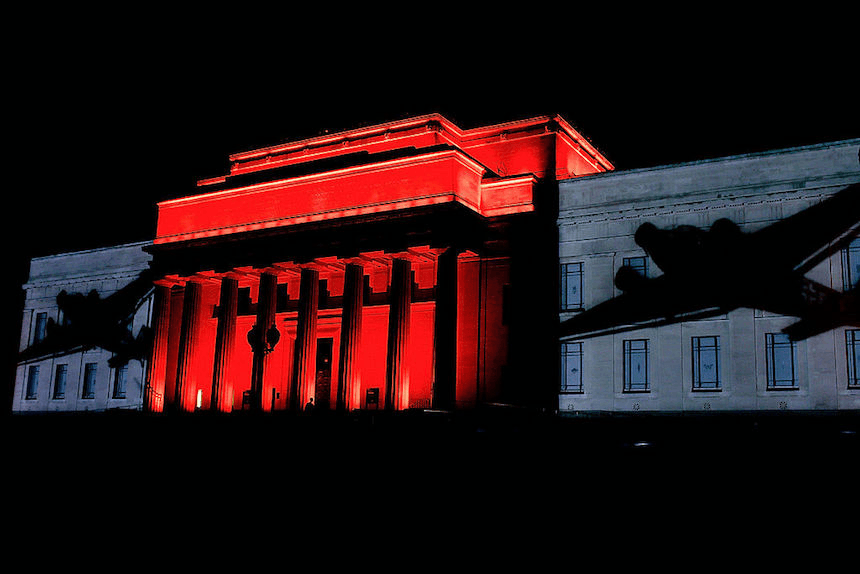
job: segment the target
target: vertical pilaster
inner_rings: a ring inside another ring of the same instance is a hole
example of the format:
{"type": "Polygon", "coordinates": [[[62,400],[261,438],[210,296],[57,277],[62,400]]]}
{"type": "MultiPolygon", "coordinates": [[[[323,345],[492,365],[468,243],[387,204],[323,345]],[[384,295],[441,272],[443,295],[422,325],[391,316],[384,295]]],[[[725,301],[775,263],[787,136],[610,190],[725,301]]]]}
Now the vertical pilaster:
{"type": "Polygon", "coordinates": [[[153,330],[153,338],[151,354],[148,365],[147,379],[144,408],[148,412],[163,412],[166,374],[170,316],[170,307],[171,291],[169,286],[155,284],[153,300],[154,305],[152,318],[153,330]]]}
{"type": "Polygon", "coordinates": [[[388,339],[388,349],[386,371],[386,391],[385,406],[386,410],[402,410],[408,407],[408,350],[409,328],[411,316],[411,291],[412,283],[411,262],[401,259],[393,259],[392,264],[392,276],[390,290],[390,301],[388,339]]]}
{"type": "Polygon", "coordinates": [[[226,276],[221,279],[221,285],[215,347],[211,403],[211,409],[220,412],[230,412],[232,408],[232,396],[233,392],[231,374],[231,366],[233,354],[237,321],[238,299],[238,280],[226,276]]]}
{"type": "Polygon", "coordinates": [[[300,294],[297,324],[297,335],[294,354],[295,360],[290,394],[291,406],[292,410],[301,410],[314,395],[316,378],[317,328],[319,301],[319,271],[312,269],[302,269],[300,284],[300,294]]]}
{"type": "Polygon", "coordinates": [[[452,247],[440,254],[437,261],[436,301],[435,314],[435,380],[432,401],[434,409],[451,409],[455,406],[456,390],[457,354],[457,250],[452,247]]]}
{"type": "Polygon", "coordinates": [[[180,412],[192,412],[195,408],[195,396],[197,384],[195,377],[195,352],[199,337],[202,307],[202,285],[194,281],[188,281],[185,286],[182,310],[178,360],[175,393],[175,405],[180,412]]]}
{"type": "Polygon", "coordinates": [[[257,307],[256,323],[248,337],[253,350],[251,392],[251,408],[256,411],[262,411],[264,403],[265,373],[269,352],[268,334],[275,327],[275,321],[277,290],[277,275],[263,272],[260,277],[257,307]]]}
{"type": "Polygon", "coordinates": [[[361,335],[363,302],[363,283],[364,271],[362,266],[354,264],[348,264],[345,270],[339,365],[338,374],[337,401],[336,405],[338,411],[349,411],[360,406],[358,393],[360,385],[359,372],[359,352],[361,335]]]}

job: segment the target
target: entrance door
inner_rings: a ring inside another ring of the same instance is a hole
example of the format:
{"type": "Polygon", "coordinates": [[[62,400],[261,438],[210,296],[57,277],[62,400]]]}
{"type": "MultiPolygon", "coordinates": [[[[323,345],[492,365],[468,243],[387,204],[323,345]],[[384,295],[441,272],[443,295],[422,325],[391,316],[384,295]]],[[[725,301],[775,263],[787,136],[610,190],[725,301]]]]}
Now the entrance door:
{"type": "Polygon", "coordinates": [[[316,378],[314,402],[317,408],[322,409],[330,409],[330,403],[331,389],[332,367],[333,345],[333,338],[320,338],[317,342],[316,373],[316,378]]]}

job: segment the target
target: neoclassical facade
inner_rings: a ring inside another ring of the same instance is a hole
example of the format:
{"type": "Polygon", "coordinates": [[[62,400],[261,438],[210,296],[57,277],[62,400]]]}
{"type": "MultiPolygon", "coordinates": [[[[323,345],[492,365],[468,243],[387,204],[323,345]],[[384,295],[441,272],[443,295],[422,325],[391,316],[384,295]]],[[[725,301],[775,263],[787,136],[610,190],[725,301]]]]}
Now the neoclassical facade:
{"type": "Polygon", "coordinates": [[[141,409],[153,413],[464,409],[500,404],[567,412],[845,411],[860,409],[860,322],[858,318],[860,139],[620,172],[562,118],[546,116],[467,130],[434,114],[233,154],[228,174],[199,181],[196,194],[161,202],[153,241],[34,259],[27,285],[13,412],[141,409]]]}
{"type": "Polygon", "coordinates": [[[559,234],[561,356],[559,407],[562,412],[846,411],[860,409],[860,323],[857,292],[860,275],[860,154],[860,139],[676,165],[601,174],[563,181],[560,185],[559,234]]]}
{"type": "Polygon", "coordinates": [[[199,194],[159,203],[156,235],[150,248],[155,287],[152,321],[153,343],[145,402],[148,411],[294,411],[309,408],[348,411],[356,409],[467,408],[491,402],[555,407],[556,352],[554,299],[557,258],[555,227],[559,180],[612,170],[612,165],[561,117],[542,117],[473,129],[461,129],[440,115],[430,115],[234,154],[227,175],[198,182],[199,194]]]}
{"type": "Polygon", "coordinates": [[[31,259],[28,282],[24,284],[25,298],[12,410],[17,413],[100,411],[119,409],[139,410],[142,406],[148,353],[148,336],[153,288],[148,272],[151,257],[144,249],[151,241],[41,257],[31,259]]]}

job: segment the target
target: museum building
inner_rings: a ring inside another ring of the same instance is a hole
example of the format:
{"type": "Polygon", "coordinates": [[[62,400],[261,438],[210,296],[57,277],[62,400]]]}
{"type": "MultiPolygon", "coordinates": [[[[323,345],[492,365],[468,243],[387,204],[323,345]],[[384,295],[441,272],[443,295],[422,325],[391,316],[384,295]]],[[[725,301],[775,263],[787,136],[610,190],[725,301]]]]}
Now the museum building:
{"type": "Polygon", "coordinates": [[[145,387],[153,288],[149,268],[151,257],[144,249],[151,241],[38,257],[31,259],[28,281],[22,286],[25,294],[15,384],[11,408],[15,413],[59,413],[116,410],[140,410],[145,387]]]}
{"type": "Polygon", "coordinates": [[[154,413],[468,409],[484,405],[513,405],[570,413],[860,409],[860,320],[858,316],[860,139],[620,172],[560,116],[546,116],[463,130],[439,114],[432,114],[233,154],[228,174],[199,181],[195,195],[160,202],[153,241],[33,259],[28,280],[12,412],[142,409],[154,413]]]}
{"type": "Polygon", "coordinates": [[[566,180],[560,183],[559,234],[560,411],[571,413],[619,412],[794,411],[847,411],[860,409],[860,238],[860,139],[642,169],[614,172],[566,180]]]}
{"type": "Polygon", "coordinates": [[[153,344],[144,406],[151,411],[235,410],[374,409],[387,410],[468,408],[479,404],[500,403],[554,407],[557,396],[557,346],[553,330],[557,256],[555,229],[559,180],[611,170],[613,166],[561,117],[543,117],[466,130],[436,114],[283,144],[231,155],[229,174],[198,182],[199,194],[159,203],[156,234],[151,248],[155,288],[152,322],[153,344]]]}

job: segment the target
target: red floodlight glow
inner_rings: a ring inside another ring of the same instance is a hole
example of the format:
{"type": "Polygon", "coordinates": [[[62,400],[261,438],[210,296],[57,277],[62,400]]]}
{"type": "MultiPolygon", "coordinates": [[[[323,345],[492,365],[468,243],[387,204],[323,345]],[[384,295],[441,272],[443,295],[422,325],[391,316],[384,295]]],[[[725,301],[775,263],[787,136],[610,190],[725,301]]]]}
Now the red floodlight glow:
{"type": "MultiPolygon", "coordinates": [[[[506,305],[514,279],[509,256],[503,252],[482,256],[456,245],[408,245],[403,252],[366,251],[343,260],[323,252],[311,262],[270,262],[268,268],[235,267],[224,274],[204,270],[160,278],[154,320],[155,339],[148,382],[147,409],[159,412],[168,404],[181,411],[258,409],[263,411],[302,408],[311,396],[321,408],[426,408],[438,404],[465,406],[501,400],[505,366],[510,352],[506,305]],[[280,341],[265,355],[245,337],[260,320],[277,327],[280,341]],[[239,286],[245,291],[243,311],[239,312],[239,286]],[[291,303],[278,309],[278,297],[291,303]],[[342,298],[342,307],[330,302],[342,298]]],[[[197,182],[200,189],[223,189],[159,203],[155,245],[177,244],[194,239],[235,235],[261,229],[287,230],[296,225],[455,203],[486,218],[533,212],[539,183],[614,169],[611,164],[560,117],[544,117],[464,130],[436,114],[231,155],[230,174],[197,182]],[[356,153],[363,164],[324,170],[287,177],[268,170],[356,153]],[[374,161],[374,154],[404,149],[399,158],[374,161]],[[259,183],[230,186],[246,174],[258,176],[259,183]]]]}
{"type": "MultiPolygon", "coordinates": [[[[533,192],[539,178],[557,179],[612,169],[611,165],[562,119],[545,117],[462,131],[439,114],[232,155],[231,176],[362,151],[378,152],[411,147],[419,149],[446,142],[452,149],[244,186],[159,203],[155,244],[171,243],[201,238],[455,202],[487,217],[534,211],[533,192]]],[[[228,181],[228,175],[200,181],[200,187],[228,181]]]]}

